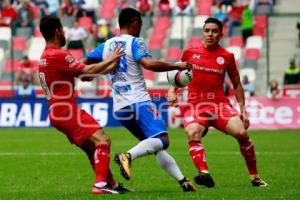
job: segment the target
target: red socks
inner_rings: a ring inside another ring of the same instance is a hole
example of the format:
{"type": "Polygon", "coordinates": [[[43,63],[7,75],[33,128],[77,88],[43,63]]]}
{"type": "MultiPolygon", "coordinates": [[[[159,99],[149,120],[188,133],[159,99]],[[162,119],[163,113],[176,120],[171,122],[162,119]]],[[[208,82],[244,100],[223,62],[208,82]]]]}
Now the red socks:
{"type": "Polygon", "coordinates": [[[109,167],[110,159],[110,145],[106,144],[99,144],[101,145],[97,145],[96,148],[94,155],[95,171],[96,176],[95,183],[102,182],[107,182],[107,178],[109,175],[110,171],[109,167]]]}
{"type": "Polygon", "coordinates": [[[239,142],[240,147],[240,151],[244,158],[250,175],[253,175],[257,174],[256,159],[255,153],[254,146],[250,138],[247,141],[239,142]]]}
{"type": "Polygon", "coordinates": [[[208,168],[205,156],[205,149],[203,145],[202,145],[200,141],[193,141],[189,142],[189,154],[192,159],[194,163],[194,164],[198,170],[200,172],[204,171],[208,171],[208,168]]]}
{"type": "Polygon", "coordinates": [[[109,170],[109,171],[107,179],[107,184],[112,187],[116,185],[116,181],[114,180],[110,169],[109,170]]]}

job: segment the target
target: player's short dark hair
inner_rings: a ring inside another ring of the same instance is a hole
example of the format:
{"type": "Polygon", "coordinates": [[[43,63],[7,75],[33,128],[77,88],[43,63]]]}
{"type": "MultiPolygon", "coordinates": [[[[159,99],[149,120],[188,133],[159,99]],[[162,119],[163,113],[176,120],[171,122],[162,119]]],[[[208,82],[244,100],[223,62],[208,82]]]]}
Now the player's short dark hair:
{"type": "Polygon", "coordinates": [[[40,21],[40,26],[39,24],[40,31],[45,39],[46,40],[53,39],[55,34],[55,31],[58,29],[62,28],[62,25],[60,19],[58,17],[49,15],[47,15],[43,17],[42,18],[40,21]]]}
{"type": "Polygon", "coordinates": [[[215,18],[211,17],[210,17],[206,19],[204,23],[204,24],[203,28],[207,23],[212,23],[216,24],[219,28],[220,32],[224,31],[223,30],[223,26],[222,22],[215,18]]]}
{"type": "Polygon", "coordinates": [[[141,20],[141,13],[137,10],[133,8],[128,8],[130,7],[122,9],[119,15],[118,20],[118,21],[120,28],[125,28],[135,19],[141,20]]]}

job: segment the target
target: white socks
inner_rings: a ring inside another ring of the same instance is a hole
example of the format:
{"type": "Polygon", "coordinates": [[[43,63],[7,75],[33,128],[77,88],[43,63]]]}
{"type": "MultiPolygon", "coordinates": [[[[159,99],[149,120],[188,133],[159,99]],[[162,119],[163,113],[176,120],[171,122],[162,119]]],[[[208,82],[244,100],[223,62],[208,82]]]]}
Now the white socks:
{"type": "Polygon", "coordinates": [[[161,140],[157,138],[150,138],[143,140],[140,142],[135,146],[128,151],[128,154],[129,152],[131,156],[131,160],[133,160],[139,157],[140,157],[151,154],[155,153],[163,149],[163,144],[161,140]]]}
{"type": "Polygon", "coordinates": [[[170,175],[176,179],[178,181],[182,180],[184,177],[177,164],[173,157],[165,150],[163,150],[156,153],[156,159],[160,167],[164,170],[170,175]]]}

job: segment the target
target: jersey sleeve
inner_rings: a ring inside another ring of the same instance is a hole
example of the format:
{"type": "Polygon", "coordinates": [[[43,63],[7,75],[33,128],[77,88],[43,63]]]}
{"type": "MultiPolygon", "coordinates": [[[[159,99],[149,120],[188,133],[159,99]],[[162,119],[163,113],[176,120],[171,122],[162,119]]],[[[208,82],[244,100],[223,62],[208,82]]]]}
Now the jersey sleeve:
{"type": "Polygon", "coordinates": [[[132,53],[133,57],[136,61],[140,61],[142,58],[151,56],[151,55],[146,46],[144,42],[141,38],[134,38],[132,42],[132,53]]]}
{"type": "Polygon", "coordinates": [[[235,61],[234,55],[232,54],[230,54],[230,56],[227,70],[228,72],[229,77],[233,78],[239,76],[239,74],[235,61]]]}
{"type": "Polygon", "coordinates": [[[82,63],[73,58],[74,57],[67,52],[65,51],[60,51],[55,58],[55,61],[53,58],[53,66],[57,66],[56,69],[58,71],[67,72],[71,72],[75,75],[76,75],[80,74],[83,69],[85,66],[86,65],[82,63]]]}
{"type": "Polygon", "coordinates": [[[99,62],[103,60],[103,53],[104,47],[104,43],[101,44],[95,49],[86,55],[86,58],[90,61],[95,62],[99,62]]]}

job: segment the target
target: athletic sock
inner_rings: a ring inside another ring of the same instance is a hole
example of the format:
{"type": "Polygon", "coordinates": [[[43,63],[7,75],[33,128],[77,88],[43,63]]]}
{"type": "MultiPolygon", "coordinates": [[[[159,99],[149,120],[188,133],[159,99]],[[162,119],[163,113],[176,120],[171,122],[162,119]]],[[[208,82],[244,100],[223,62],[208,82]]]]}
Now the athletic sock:
{"type": "Polygon", "coordinates": [[[257,173],[256,158],[254,146],[250,138],[248,140],[244,141],[239,141],[240,149],[240,151],[244,158],[248,169],[249,174],[252,175],[256,175],[257,173]]]}
{"type": "Polygon", "coordinates": [[[163,149],[163,144],[161,140],[157,138],[149,138],[141,141],[135,146],[128,151],[128,154],[129,152],[131,156],[131,160],[133,160],[139,157],[140,157],[151,154],[155,153],[163,149]]]}
{"type": "Polygon", "coordinates": [[[110,154],[110,145],[106,144],[99,144],[101,145],[97,145],[96,148],[94,155],[95,166],[95,170],[96,176],[95,183],[103,182],[107,182],[107,178],[109,174],[109,170],[110,154]]]}
{"type": "Polygon", "coordinates": [[[165,150],[162,150],[156,153],[156,159],[160,167],[164,170],[170,175],[176,179],[178,181],[183,180],[184,178],[184,177],[176,162],[172,156],[165,150]]]}
{"type": "Polygon", "coordinates": [[[199,173],[204,172],[208,173],[208,168],[206,160],[205,152],[205,148],[204,147],[201,143],[200,141],[193,141],[189,142],[189,154],[193,162],[197,169],[198,169],[199,173]]]}
{"type": "Polygon", "coordinates": [[[107,176],[107,181],[108,185],[112,187],[116,185],[117,183],[113,178],[113,176],[110,169],[109,168],[108,178],[107,176]]]}

